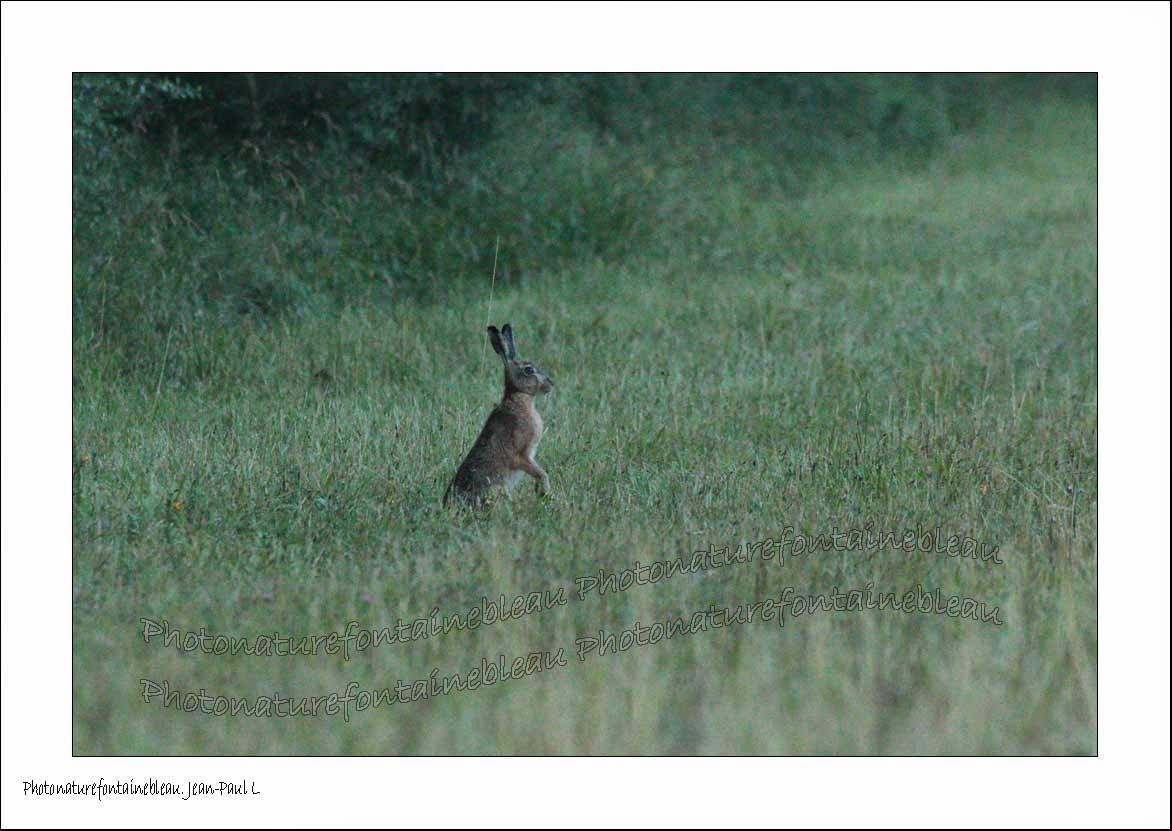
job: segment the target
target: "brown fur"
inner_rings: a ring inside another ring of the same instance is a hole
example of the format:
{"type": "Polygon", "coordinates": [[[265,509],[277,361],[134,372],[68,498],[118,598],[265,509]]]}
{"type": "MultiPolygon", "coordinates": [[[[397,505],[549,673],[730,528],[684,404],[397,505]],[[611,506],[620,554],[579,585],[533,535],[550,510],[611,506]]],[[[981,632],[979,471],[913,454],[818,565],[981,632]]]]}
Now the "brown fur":
{"type": "Polygon", "coordinates": [[[507,324],[499,331],[490,325],[489,333],[494,349],[504,362],[504,394],[502,400],[492,411],[478,437],[445,492],[443,502],[446,507],[453,494],[466,504],[479,507],[485,504],[493,494],[505,489],[525,474],[534,478],[542,494],[549,493],[549,477],[535,460],[535,452],[543,432],[543,421],[535,406],[534,397],[552,389],[553,382],[546,374],[529,362],[518,359],[513,345],[511,325],[507,324]]]}

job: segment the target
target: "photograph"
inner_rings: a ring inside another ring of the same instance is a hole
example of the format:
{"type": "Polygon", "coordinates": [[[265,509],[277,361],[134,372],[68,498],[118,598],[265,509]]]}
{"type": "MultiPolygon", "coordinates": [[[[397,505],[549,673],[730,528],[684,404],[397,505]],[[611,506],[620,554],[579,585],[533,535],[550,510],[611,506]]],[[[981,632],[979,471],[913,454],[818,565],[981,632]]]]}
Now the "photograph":
{"type": "Polygon", "coordinates": [[[1165,828],[1169,817],[1169,320],[1169,4],[1159,3],[560,2],[34,3],[3,3],[0,271],[2,827],[1165,828]]]}
{"type": "Polygon", "coordinates": [[[1096,526],[1096,77],[1092,74],[296,74],[73,74],[73,751],[80,755],[940,755],[1077,756],[1097,753],[1096,526]]]}

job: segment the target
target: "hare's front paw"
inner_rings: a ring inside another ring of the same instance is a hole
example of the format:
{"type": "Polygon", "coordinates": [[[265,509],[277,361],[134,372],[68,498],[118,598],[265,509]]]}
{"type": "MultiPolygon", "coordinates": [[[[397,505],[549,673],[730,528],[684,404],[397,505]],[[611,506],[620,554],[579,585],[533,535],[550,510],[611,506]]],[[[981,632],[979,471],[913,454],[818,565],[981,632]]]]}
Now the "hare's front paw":
{"type": "Polygon", "coordinates": [[[547,497],[551,496],[551,488],[549,476],[545,474],[538,483],[537,487],[538,493],[541,497],[547,497]]]}

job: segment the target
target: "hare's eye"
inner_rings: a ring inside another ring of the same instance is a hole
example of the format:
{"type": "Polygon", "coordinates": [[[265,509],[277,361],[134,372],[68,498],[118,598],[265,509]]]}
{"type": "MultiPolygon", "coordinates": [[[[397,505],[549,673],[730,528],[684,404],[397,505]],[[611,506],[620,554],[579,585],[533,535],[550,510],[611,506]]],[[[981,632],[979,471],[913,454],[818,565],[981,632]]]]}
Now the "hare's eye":
{"type": "Polygon", "coordinates": [[[532,366],[527,366],[523,369],[526,375],[535,375],[535,368],[532,366]]]}

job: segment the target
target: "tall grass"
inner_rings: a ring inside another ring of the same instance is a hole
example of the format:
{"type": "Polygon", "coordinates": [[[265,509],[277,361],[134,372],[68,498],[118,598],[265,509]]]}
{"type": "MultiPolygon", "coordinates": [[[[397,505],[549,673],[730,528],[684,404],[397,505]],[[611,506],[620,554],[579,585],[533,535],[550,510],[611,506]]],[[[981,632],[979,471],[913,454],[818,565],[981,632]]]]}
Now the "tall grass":
{"type": "Polygon", "coordinates": [[[1040,103],[1004,120],[959,132],[917,163],[866,156],[819,162],[796,187],[768,146],[712,142],[708,153],[676,159],[650,145],[608,145],[603,134],[522,126],[456,164],[465,191],[443,200],[372,168],[314,169],[271,148],[190,168],[171,160],[185,193],[156,178],[111,177],[101,202],[119,221],[75,222],[74,435],[74,750],[78,753],[903,753],[1080,754],[1096,752],[1095,111],[1084,104],[1040,103]],[[685,575],[463,632],[341,656],[262,657],[190,655],[142,640],[142,617],[227,636],[306,635],[465,611],[483,598],[575,586],[575,579],[720,546],[869,526],[879,531],[935,527],[998,546],[1003,565],[918,552],[824,552],[685,575]],[[438,498],[498,393],[499,371],[481,352],[493,242],[503,237],[493,316],[514,323],[518,348],[557,379],[557,392],[538,401],[548,429],[539,454],[555,496],[539,501],[526,486],[484,515],[442,512],[438,498]],[[1004,625],[888,611],[818,613],[776,625],[731,626],[578,663],[574,639],[695,610],[866,584],[899,594],[917,584],[998,605],[1004,625]],[[141,700],[140,678],[224,696],[313,696],[468,670],[483,658],[565,648],[569,666],[496,686],[337,718],[244,718],[185,713],[141,700]]]}

